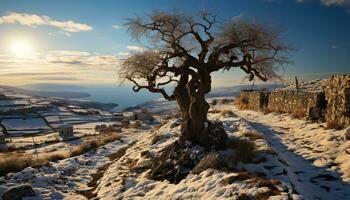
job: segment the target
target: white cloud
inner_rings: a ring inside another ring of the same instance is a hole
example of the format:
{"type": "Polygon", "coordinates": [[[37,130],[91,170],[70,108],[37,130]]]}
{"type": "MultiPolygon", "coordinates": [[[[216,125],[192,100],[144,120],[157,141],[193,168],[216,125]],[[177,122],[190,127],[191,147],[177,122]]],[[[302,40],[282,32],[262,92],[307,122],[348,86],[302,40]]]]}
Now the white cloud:
{"type": "Polygon", "coordinates": [[[38,82],[68,82],[91,83],[114,83],[117,79],[116,68],[119,64],[119,57],[113,55],[93,53],[81,51],[70,51],[58,50],[56,51],[51,51],[39,53],[34,58],[29,58],[17,57],[11,54],[5,55],[0,55],[0,84],[20,84],[38,82]]]}
{"type": "Polygon", "coordinates": [[[115,29],[119,29],[122,28],[118,25],[113,25],[112,28],[115,29]]]}
{"type": "Polygon", "coordinates": [[[94,67],[98,66],[101,69],[112,68],[112,67],[117,65],[119,60],[116,56],[108,55],[100,55],[87,52],[77,51],[51,51],[46,54],[45,59],[47,62],[52,63],[58,63],[69,64],[86,66],[90,66],[94,67]]]}
{"type": "Polygon", "coordinates": [[[144,50],[145,49],[139,46],[131,45],[130,45],[126,47],[129,51],[138,52],[143,52],[144,50]]]}
{"type": "Polygon", "coordinates": [[[94,28],[86,24],[80,23],[70,20],[65,21],[61,21],[55,20],[47,16],[43,15],[37,15],[33,14],[21,13],[12,12],[7,15],[1,16],[0,19],[0,24],[20,24],[26,26],[34,27],[39,26],[51,26],[60,29],[69,34],[70,33],[85,31],[90,31],[94,28]]]}
{"type": "MultiPolygon", "coordinates": [[[[349,8],[350,6],[350,0],[320,0],[321,3],[327,6],[334,6],[332,5],[339,6],[344,6],[349,8]]],[[[313,1],[311,0],[295,0],[299,3],[303,3],[313,1]]]]}
{"type": "Polygon", "coordinates": [[[321,0],[322,3],[328,6],[333,5],[345,5],[349,6],[350,5],[350,1],[348,0],[321,0]]]}

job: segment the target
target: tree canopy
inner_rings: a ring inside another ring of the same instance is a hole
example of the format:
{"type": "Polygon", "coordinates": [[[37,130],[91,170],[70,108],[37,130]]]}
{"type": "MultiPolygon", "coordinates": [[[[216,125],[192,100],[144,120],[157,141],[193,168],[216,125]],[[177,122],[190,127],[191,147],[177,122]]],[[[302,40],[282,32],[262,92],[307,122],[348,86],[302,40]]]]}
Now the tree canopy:
{"type": "MultiPolygon", "coordinates": [[[[138,17],[127,20],[126,26],[136,40],[146,39],[150,47],[146,50],[142,52],[136,52],[126,59],[123,60],[119,72],[120,77],[134,82],[134,91],[138,91],[141,89],[147,89],[151,92],[161,93],[168,100],[175,99],[163,89],[164,85],[168,84],[172,82],[179,83],[179,76],[182,74],[188,74],[195,80],[201,81],[198,75],[198,70],[202,70],[209,74],[215,71],[222,70],[229,70],[235,68],[239,68],[247,74],[250,81],[256,77],[264,81],[271,79],[280,77],[275,73],[276,69],[290,62],[286,53],[290,48],[279,39],[279,32],[267,25],[241,20],[236,18],[223,22],[218,23],[217,16],[206,12],[193,16],[177,13],[154,12],[147,17],[138,17]]],[[[206,92],[210,92],[210,84],[203,88],[206,92]]]]}

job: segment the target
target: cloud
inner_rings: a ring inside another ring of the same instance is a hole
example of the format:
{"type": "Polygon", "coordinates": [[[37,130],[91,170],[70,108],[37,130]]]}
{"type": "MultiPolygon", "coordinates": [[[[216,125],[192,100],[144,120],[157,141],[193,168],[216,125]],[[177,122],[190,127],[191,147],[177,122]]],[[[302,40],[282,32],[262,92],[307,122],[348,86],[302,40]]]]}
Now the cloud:
{"type": "MultiPolygon", "coordinates": [[[[350,0],[319,0],[323,5],[328,6],[341,6],[345,7],[350,8],[350,0]]],[[[295,0],[299,3],[303,3],[313,1],[311,0],[295,0]]]]}
{"type": "Polygon", "coordinates": [[[144,50],[145,49],[139,46],[131,45],[130,45],[126,47],[129,51],[138,52],[143,52],[144,50]]]}
{"type": "Polygon", "coordinates": [[[70,74],[72,73],[68,73],[60,72],[61,73],[54,72],[56,73],[52,72],[42,73],[41,72],[37,73],[33,72],[20,72],[18,73],[4,73],[0,74],[0,76],[44,76],[61,75],[65,75],[70,74]]]}
{"type": "Polygon", "coordinates": [[[350,6],[350,1],[348,0],[321,0],[321,2],[325,5],[329,6],[333,5],[346,6],[350,6]]]}
{"type": "Polygon", "coordinates": [[[332,45],[331,48],[333,49],[337,49],[341,47],[338,45],[332,45]]]}
{"type": "Polygon", "coordinates": [[[122,28],[118,25],[113,25],[112,28],[115,29],[119,29],[122,28]]]}
{"type": "Polygon", "coordinates": [[[109,83],[115,83],[117,79],[116,68],[119,64],[119,56],[105,54],[107,55],[82,51],[75,51],[58,50],[54,51],[42,52],[32,59],[28,59],[20,57],[16,57],[10,54],[6,55],[0,55],[0,84],[8,84],[15,85],[31,83],[64,83],[72,82],[83,83],[94,83],[98,84],[109,83]]]}
{"type": "Polygon", "coordinates": [[[76,81],[81,80],[83,79],[73,77],[61,76],[41,76],[39,77],[31,77],[31,79],[35,80],[39,80],[54,81],[76,81]]]}
{"type": "Polygon", "coordinates": [[[119,62],[119,60],[116,56],[110,55],[100,55],[87,52],[77,51],[49,51],[45,56],[46,61],[50,63],[57,63],[66,64],[79,65],[95,67],[98,66],[101,68],[116,66],[119,62]]]}
{"type": "Polygon", "coordinates": [[[55,20],[49,17],[44,15],[39,15],[23,13],[11,12],[7,15],[1,16],[0,19],[0,24],[20,24],[26,26],[34,27],[41,26],[49,26],[54,27],[60,29],[69,34],[70,33],[80,32],[85,31],[90,31],[94,28],[86,24],[80,23],[70,20],[65,21],[61,21],[55,20]]]}
{"type": "Polygon", "coordinates": [[[70,37],[71,35],[71,33],[62,31],[58,31],[60,32],[49,32],[48,35],[51,36],[60,35],[64,35],[70,37]]]}

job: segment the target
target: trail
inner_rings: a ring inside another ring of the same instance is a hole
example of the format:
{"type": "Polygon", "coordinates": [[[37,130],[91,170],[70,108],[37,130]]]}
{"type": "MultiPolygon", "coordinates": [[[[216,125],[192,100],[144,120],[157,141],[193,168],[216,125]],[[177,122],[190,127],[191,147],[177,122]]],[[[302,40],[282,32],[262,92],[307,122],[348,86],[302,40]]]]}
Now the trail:
{"type": "MultiPolygon", "coordinates": [[[[277,152],[278,159],[285,165],[284,168],[292,184],[295,191],[300,194],[306,199],[319,200],[330,200],[349,199],[350,195],[350,184],[341,175],[345,175],[334,169],[340,168],[334,160],[337,160],[335,155],[332,157],[330,149],[327,144],[322,144],[323,140],[319,142],[312,137],[320,137],[319,135],[315,135],[311,132],[304,131],[303,135],[299,132],[304,128],[313,130],[322,129],[319,125],[304,123],[302,120],[291,122],[295,119],[290,119],[288,124],[286,116],[281,116],[277,119],[272,117],[262,115],[256,112],[236,111],[235,112],[247,123],[259,132],[263,134],[265,138],[273,149],[277,152]],[[317,165],[318,160],[324,160],[324,163],[317,165]],[[290,125],[297,125],[301,127],[294,127],[290,125]],[[280,123],[275,122],[280,120],[280,123]]],[[[335,140],[335,144],[332,148],[340,148],[343,143],[335,140]]],[[[342,154],[338,152],[334,154],[342,154]]]]}

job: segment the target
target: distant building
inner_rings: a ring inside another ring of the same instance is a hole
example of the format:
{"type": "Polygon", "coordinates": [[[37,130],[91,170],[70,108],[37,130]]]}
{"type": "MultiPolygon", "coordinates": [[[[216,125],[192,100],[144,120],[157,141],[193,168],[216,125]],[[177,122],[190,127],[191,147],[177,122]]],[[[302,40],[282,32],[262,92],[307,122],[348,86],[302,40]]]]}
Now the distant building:
{"type": "Polygon", "coordinates": [[[58,129],[59,135],[64,138],[72,137],[74,135],[73,126],[74,125],[65,124],[58,127],[58,129]]]}
{"type": "Polygon", "coordinates": [[[5,138],[6,137],[5,134],[4,135],[1,131],[0,134],[0,144],[5,144],[6,143],[5,138]]]}

